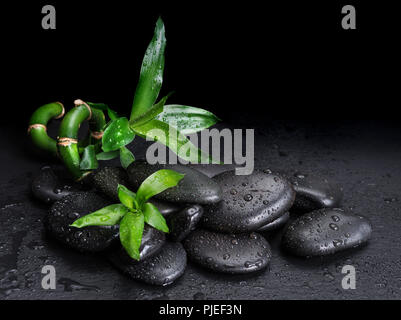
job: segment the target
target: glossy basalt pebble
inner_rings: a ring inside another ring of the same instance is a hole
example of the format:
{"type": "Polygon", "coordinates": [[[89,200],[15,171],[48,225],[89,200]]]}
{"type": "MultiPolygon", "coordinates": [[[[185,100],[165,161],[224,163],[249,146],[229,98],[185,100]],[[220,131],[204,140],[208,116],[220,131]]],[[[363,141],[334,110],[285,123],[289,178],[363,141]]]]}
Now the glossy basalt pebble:
{"type": "Polygon", "coordinates": [[[244,234],[226,234],[218,233],[202,229],[197,229],[190,234],[183,242],[190,260],[204,267],[213,271],[232,274],[245,274],[261,270],[267,267],[272,256],[270,246],[266,240],[260,235],[256,233],[244,234]]]}
{"type": "Polygon", "coordinates": [[[323,208],[330,208],[339,207],[343,196],[342,189],[322,176],[296,173],[288,176],[296,192],[296,196],[291,212],[304,213],[323,208]]]}
{"type": "Polygon", "coordinates": [[[119,230],[118,225],[112,226],[90,226],[82,228],[70,227],[73,222],[79,218],[85,215],[98,210],[112,203],[93,192],[83,192],[69,195],[54,203],[46,216],[45,225],[48,232],[51,236],[67,246],[82,252],[97,252],[107,249],[113,245],[113,242],[119,238],[119,230]]]}
{"type": "Polygon", "coordinates": [[[105,167],[96,170],[91,173],[89,181],[97,191],[104,195],[108,197],[115,202],[119,202],[118,193],[118,184],[128,187],[128,177],[126,172],[123,168],[119,167],[105,167]]]}
{"type": "Polygon", "coordinates": [[[203,214],[203,208],[199,205],[192,205],[186,207],[180,211],[173,214],[168,217],[167,222],[170,230],[169,235],[169,239],[173,241],[180,242],[188,236],[190,232],[195,229],[203,214]]]}
{"type": "Polygon", "coordinates": [[[288,221],[290,217],[290,216],[289,212],[286,212],[286,213],[269,223],[261,227],[256,231],[261,232],[268,232],[277,230],[283,227],[288,221]]]}
{"type": "MultiPolygon", "coordinates": [[[[106,196],[112,200],[116,203],[120,202],[118,195],[118,184],[124,185],[128,188],[131,188],[128,181],[128,176],[126,172],[123,168],[119,167],[105,167],[100,169],[95,170],[91,175],[89,182],[97,191],[106,196]]],[[[165,201],[159,200],[153,198],[148,201],[155,205],[164,216],[166,216],[181,209],[179,205],[165,201]]]]}
{"type": "Polygon", "coordinates": [[[234,233],[250,232],[254,231],[278,218],[289,210],[295,198],[295,193],[290,182],[280,175],[259,170],[255,170],[251,175],[236,176],[234,171],[225,172],[218,175],[213,178],[221,187],[223,191],[223,197],[222,201],[216,204],[205,206],[202,223],[205,228],[219,232],[234,233]]]}
{"type": "Polygon", "coordinates": [[[187,264],[187,255],[181,243],[175,242],[166,242],[166,244],[155,254],[141,261],[137,261],[128,256],[128,255],[123,248],[109,253],[108,257],[109,259],[115,267],[132,278],[149,284],[156,285],[165,286],[170,284],[177,280],[184,272],[187,264]]]}
{"type": "Polygon", "coordinates": [[[185,175],[183,179],[179,182],[177,186],[170,188],[155,196],[156,199],[177,203],[188,203],[207,204],[219,202],[221,199],[221,188],[216,182],[200,172],[183,165],[158,164],[150,165],[145,161],[137,160],[130,165],[127,169],[129,180],[134,189],[137,189],[146,178],[155,172],[162,169],[168,169],[176,171],[185,175]]]}
{"type": "Polygon", "coordinates": [[[330,209],[325,208],[304,214],[289,224],[284,233],[282,239],[282,247],[288,252],[295,255],[304,257],[321,256],[336,253],[336,252],[360,246],[368,241],[372,232],[372,228],[370,222],[364,217],[347,213],[341,209],[330,209]]]}
{"type": "Polygon", "coordinates": [[[62,183],[62,179],[59,178],[50,167],[47,166],[42,168],[38,175],[36,175],[32,181],[31,188],[32,193],[34,197],[41,201],[49,204],[59,200],[75,192],[80,192],[84,189],[71,181],[65,181],[65,183],[62,183]]]}
{"type": "Polygon", "coordinates": [[[237,166],[233,164],[188,164],[187,166],[200,172],[204,174],[210,178],[212,178],[217,175],[224,172],[234,170],[237,166]]]}

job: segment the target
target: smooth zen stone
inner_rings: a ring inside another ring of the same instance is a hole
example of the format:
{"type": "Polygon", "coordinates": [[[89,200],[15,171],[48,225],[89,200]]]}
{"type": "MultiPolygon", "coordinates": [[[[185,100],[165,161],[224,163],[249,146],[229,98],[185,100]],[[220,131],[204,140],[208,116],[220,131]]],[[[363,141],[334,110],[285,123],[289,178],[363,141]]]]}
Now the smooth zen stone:
{"type": "Polygon", "coordinates": [[[161,169],[168,169],[176,171],[185,175],[183,179],[179,182],[177,186],[170,188],[155,196],[155,198],[166,201],[181,203],[189,203],[206,204],[215,203],[221,200],[221,189],[219,185],[211,179],[198,171],[182,165],[177,165],[159,164],[151,165],[144,161],[139,160],[132,163],[127,169],[130,182],[134,189],[137,189],[140,185],[148,176],[161,169]]]}
{"type": "Polygon", "coordinates": [[[199,205],[193,205],[185,208],[178,212],[173,214],[168,217],[168,225],[170,230],[169,237],[172,241],[180,242],[186,237],[187,237],[190,232],[194,230],[201,218],[203,213],[203,208],[199,205]]]}
{"type": "Polygon", "coordinates": [[[178,212],[182,209],[182,205],[178,205],[178,204],[161,200],[153,198],[152,198],[147,202],[149,202],[156,206],[159,210],[162,215],[166,217],[174,213],[178,212]]]}
{"type": "Polygon", "coordinates": [[[348,214],[341,209],[328,209],[326,208],[307,213],[290,223],[285,231],[282,240],[282,244],[283,248],[294,255],[307,257],[314,256],[320,256],[330,254],[350,248],[356,247],[368,241],[372,230],[369,221],[365,218],[360,216],[348,214]]]}
{"type": "Polygon", "coordinates": [[[207,206],[205,206],[203,218],[202,222],[205,227],[219,232],[238,233],[254,231],[279,217],[289,210],[295,198],[295,193],[291,185],[286,179],[279,175],[266,171],[255,170],[252,175],[242,176],[236,176],[234,171],[225,172],[213,178],[223,189],[223,200],[219,203],[207,206]]]}
{"type": "Polygon", "coordinates": [[[191,233],[184,241],[184,246],[187,251],[188,256],[190,260],[204,267],[214,271],[233,274],[242,274],[257,271],[266,268],[271,258],[271,253],[270,246],[266,240],[260,235],[256,233],[244,234],[224,234],[198,229],[191,233]]]}
{"type": "Polygon", "coordinates": [[[331,208],[339,206],[342,199],[342,189],[331,183],[325,178],[319,176],[295,173],[296,174],[290,176],[289,178],[296,192],[296,197],[291,211],[302,213],[308,212],[322,208],[331,208]]]}
{"type": "MultiPolygon", "coordinates": [[[[130,187],[128,180],[128,176],[126,172],[123,168],[119,167],[105,167],[95,171],[91,174],[90,183],[98,191],[109,198],[117,203],[120,202],[117,189],[119,184],[123,185],[132,190],[133,191],[137,191],[130,187]]],[[[163,201],[155,199],[150,199],[149,202],[153,203],[159,210],[162,214],[162,215],[166,216],[174,212],[177,212],[181,207],[176,204],[163,201]]]]}
{"type": "Polygon", "coordinates": [[[286,213],[269,223],[261,227],[256,231],[261,232],[267,232],[276,230],[284,226],[288,221],[290,217],[290,216],[289,212],[286,212],[286,213]]]}
{"type": "Polygon", "coordinates": [[[33,180],[31,186],[32,193],[34,197],[46,203],[52,203],[59,200],[72,193],[82,191],[76,184],[65,183],[63,184],[50,167],[43,167],[40,172],[33,180]]]}
{"type": "Polygon", "coordinates": [[[103,208],[111,203],[94,193],[84,192],[86,193],[77,193],[67,196],[53,204],[48,213],[45,224],[48,231],[51,236],[66,245],[79,251],[86,252],[95,252],[104,250],[110,247],[119,236],[119,230],[118,225],[114,226],[93,226],[81,228],[70,227],[69,225],[79,218],[85,215],[103,208]]]}
{"type": "Polygon", "coordinates": [[[234,170],[237,166],[233,164],[188,164],[187,166],[200,172],[206,175],[210,178],[211,178],[221,173],[228,171],[234,170]]]}
{"type": "Polygon", "coordinates": [[[139,249],[140,255],[140,261],[148,258],[157,253],[162,248],[165,243],[166,237],[164,233],[146,224],[145,225],[141,241],[141,245],[139,249]]]}
{"type": "Polygon", "coordinates": [[[93,172],[90,177],[91,184],[95,187],[97,191],[108,197],[114,201],[119,202],[118,193],[118,184],[124,185],[124,186],[128,187],[128,177],[126,172],[123,168],[119,167],[103,167],[105,168],[98,169],[93,172]]]}
{"type": "Polygon", "coordinates": [[[142,261],[137,261],[128,256],[128,255],[123,248],[109,254],[110,261],[120,270],[136,280],[142,281],[149,284],[165,286],[171,284],[183,274],[185,270],[187,262],[187,256],[183,246],[179,243],[167,242],[159,252],[142,261]]]}

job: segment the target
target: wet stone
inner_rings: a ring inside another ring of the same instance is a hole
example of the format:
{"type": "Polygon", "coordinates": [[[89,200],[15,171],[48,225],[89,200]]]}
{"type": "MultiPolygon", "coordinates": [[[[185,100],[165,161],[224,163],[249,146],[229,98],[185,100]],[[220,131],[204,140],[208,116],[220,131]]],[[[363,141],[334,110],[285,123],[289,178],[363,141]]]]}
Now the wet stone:
{"type": "Polygon", "coordinates": [[[75,220],[85,215],[98,210],[112,203],[94,193],[88,192],[82,192],[69,195],[58,201],[53,204],[48,213],[45,220],[45,225],[48,232],[51,236],[67,246],[82,252],[96,252],[104,250],[110,247],[119,237],[119,230],[118,226],[93,226],[81,228],[69,227],[75,220]]]}
{"type": "Polygon", "coordinates": [[[372,230],[371,225],[367,219],[361,216],[350,214],[341,209],[330,209],[324,208],[303,215],[289,224],[283,235],[282,241],[282,245],[285,250],[295,255],[304,257],[328,255],[347,249],[357,247],[367,242],[371,235],[372,230]]]}
{"type": "Polygon", "coordinates": [[[222,201],[216,204],[205,206],[202,222],[205,228],[220,232],[235,233],[249,232],[254,231],[278,218],[289,210],[295,198],[295,193],[290,182],[281,176],[267,171],[256,170],[250,175],[237,176],[234,171],[225,172],[216,176],[213,178],[221,187],[223,191],[223,197],[222,201]]]}
{"type": "Polygon", "coordinates": [[[190,260],[208,269],[219,272],[233,274],[242,274],[254,272],[266,268],[270,262],[271,256],[271,251],[270,246],[266,240],[260,235],[256,233],[244,234],[225,234],[199,229],[191,233],[183,242],[190,260]]]}
{"type": "MultiPolygon", "coordinates": [[[[123,185],[136,192],[136,189],[130,187],[128,180],[128,176],[126,172],[123,168],[119,167],[103,167],[105,168],[98,169],[91,174],[91,178],[89,179],[89,183],[95,187],[97,191],[106,196],[112,200],[117,203],[120,202],[118,197],[118,193],[117,189],[119,184],[123,185]]],[[[182,207],[175,204],[160,200],[154,199],[150,199],[149,203],[150,202],[154,204],[164,216],[168,215],[174,212],[177,212],[182,207]]]]}
{"type": "Polygon", "coordinates": [[[170,188],[155,196],[156,199],[178,203],[188,203],[207,204],[219,202],[221,199],[221,189],[219,185],[211,179],[202,173],[198,171],[182,165],[157,164],[151,165],[141,159],[131,164],[127,169],[129,180],[134,189],[137,189],[140,185],[148,176],[161,169],[170,169],[185,174],[185,177],[179,182],[177,186],[170,188]]]}
{"type": "Polygon", "coordinates": [[[142,237],[141,245],[139,249],[140,255],[140,261],[150,257],[160,251],[165,243],[166,238],[165,233],[162,232],[146,224],[145,225],[142,237]]]}
{"type": "Polygon", "coordinates": [[[315,210],[322,208],[332,208],[337,207],[340,205],[342,198],[342,189],[329,181],[324,177],[313,175],[298,173],[288,176],[296,192],[296,197],[291,211],[301,213],[309,212],[315,210]]]}
{"type": "Polygon", "coordinates": [[[211,178],[221,173],[228,171],[234,170],[237,166],[233,164],[188,164],[187,166],[200,172],[211,178]]]}
{"type": "Polygon", "coordinates": [[[116,251],[110,252],[108,256],[113,265],[124,273],[135,279],[149,284],[165,286],[171,284],[183,274],[185,270],[187,262],[187,255],[181,243],[175,242],[167,242],[159,252],[142,261],[137,261],[128,256],[128,255],[122,247],[116,251]]]}
{"type": "Polygon", "coordinates": [[[123,185],[128,187],[128,177],[126,172],[123,168],[119,167],[105,167],[100,169],[95,170],[91,175],[90,181],[97,191],[108,197],[114,201],[119,202],[118,193],[117,189],[119,184],[123,185]]]}
{"type": "Polygon", "coordinates": [[[261,227],[256,231],[261,232],[268,232],[280,229],[281,228],[287,223],[290,217],[290,216],[289,212],[286,212],[286,213],[269,223],[261,227]]]}
{"type": "Polygon", "coordinates": [[[83,188],[77,184],[71,181],[64,181],[57,176],[51,168],[46,166],[47,167],[43,167],[38,175],[34,177],[31,186],[32,193],[35,198],[46,203],[52,203],[61,199],[75,192],[79,192],[83,190],[83,188]]]}
{"type": "Polygon", "coordinates": [[[159,210],[162,215],[166,217],[174,213],[178,212],[182,209],[182,205],[175,203],[165,201],[156,199],[155,198],[151,198],[148,202],[149,202],[156,206],[159,210]]]}
{"type": "Polygon", "coordinates": [[[180,211],[169,216],[167,220],[168,225],[170,230],[169,237],[170,240],[180,242],[187,237],[189,233],[195,229],[203,214],[203,208],[199,205],[193,205],[185,208],[180,211]]]}

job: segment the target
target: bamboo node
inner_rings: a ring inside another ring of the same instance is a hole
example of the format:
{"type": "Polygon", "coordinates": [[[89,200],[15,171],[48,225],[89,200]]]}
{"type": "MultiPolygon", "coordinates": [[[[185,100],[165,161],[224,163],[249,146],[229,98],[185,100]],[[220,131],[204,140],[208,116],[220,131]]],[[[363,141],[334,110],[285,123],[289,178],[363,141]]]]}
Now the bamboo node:
{"type": "Polygon", "coordinates": [[[101,131],[93,131],[92,133],[91,131],[91,136],[96,139],[98,139],[96,140],[102,139],[103,133],[105,132],[101,131]]]}
{"type": "Polygon", "coordinates": [[[91,108],[87,103],[80,99],[76,99],[74,102],[75,107],[77,107],[81,105],[83,105],[88,109],[89,113],[89,117],[86,119],[89,120],[92,118],[92,112],[91,108]]]}
{"type": "Polygon", "coordinates": [[[60,137],[62,138],[58,138],[58,142],[57,144],[61,146],[65,146],[65,147],[70,145],[73,144],[77,144],[78,142],[78,140],[76,139],[65,137],[60,137]]]}
{"type": "Polygon", "coordinates": [[[27,132],[29,134],[32,129],[35,129],[42,128],[46,131],[47,131],[47,127],[45,125],[41,124],[31,124],[33,125],[29,125],[27,132]]]}
{"type": "Polygon", "coordinates": [[[63,117],[65,113],[65,109],[63,104],[62,103],[57,101],[56,103],[60,105],[62,107],[62,111],[61,112],[58,116],[54,117],[54,119],[59,119],[63,117]]]}

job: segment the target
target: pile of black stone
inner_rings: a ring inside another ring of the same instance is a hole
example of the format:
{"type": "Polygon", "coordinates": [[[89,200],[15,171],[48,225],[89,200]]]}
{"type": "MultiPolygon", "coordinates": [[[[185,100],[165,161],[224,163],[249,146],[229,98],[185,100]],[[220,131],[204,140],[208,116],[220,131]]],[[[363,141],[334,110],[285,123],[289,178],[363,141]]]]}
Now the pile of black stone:
{"type": "Polygon", "coordinates": [[[343,191],[322,177],[298,174],[275,173],[268,169],[255,171],[250,175],[237,175],[233,166],[221,165],[150,165],[145,161],[134,161],[126,170],[118,167],[107,167],[94,171],[87,181],[93,189],[83,191],[81,186],[68,184],[60,188],[60,181],[50,168],[45,168],[34,180],[32,186],[33,194],[39,199],[48,203],[53,203],[46,220],[46,228],[51,236],[71,248],[84,252],[104,252],[106,257],[119,269],[133,278],[150,284],[165,285],[172,283],[184,273],[188,259],[212,271],[234,274],[250,273],[266,268],[272,256],[270,246],[264,237],[283,227],[282,249],[297,256],[307,257],[331,254],[344,249],[356,247],[368,241],[372,229],[366,218],[348,213],[339,208],[343,191]],[[122,184],[134,190],[151,174],[160,169],[170,169],[186,174],[177,186],[161,193],[151,200],[165,217],[171,231],[167,235],[147,225],[144,230],[139,261],[131,259],[119,243],[119,226],[84,227],[80,229],[69,227],[72,222],[81,216],[97,210],[107,205],[118,202],[117,185],[122,184]],[[290,211],[294,218],[290,220],[290,211]]]}

